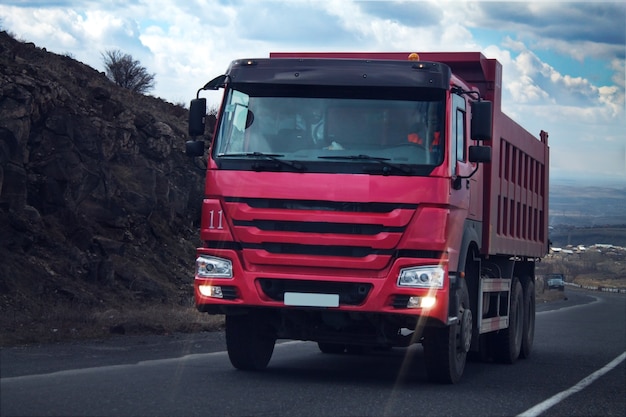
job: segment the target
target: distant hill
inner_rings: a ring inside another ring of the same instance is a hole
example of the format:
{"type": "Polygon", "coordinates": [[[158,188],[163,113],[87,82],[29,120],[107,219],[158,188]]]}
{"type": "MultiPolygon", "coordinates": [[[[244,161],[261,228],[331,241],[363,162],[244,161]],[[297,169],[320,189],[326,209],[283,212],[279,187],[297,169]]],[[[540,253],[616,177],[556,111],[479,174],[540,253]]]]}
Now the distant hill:
{"type": "Polygon", "coordinates": [[[565,226],[561,225],[550,229],[549,236],[552,243],[552,247],[566,247],[570,245],[575,246],[581,245],[586,246],[591,246],[595,244],[608,244],[622,247],[626,247],[626,225],[618,226],[607,226],[581,227],[565,226]]]}
{"type": "Polygon", "coordinates": [[[551,180],[550,186],[549,215],[549,225],[554,226],[565,225],[579,227],[618,225],[626,225],[626,184],[608,183],[591,184],[572,180],[551,180]]]}
{"type": "Polygon", "coordinates": [[[592,245],[598,243],[603,243],[626,247],[626,182],[622,183],[615,181],[611,182],[565,179],[551,179],[550,185],[549,210],[550,238],[554,246],[579,245],[592,245]]]}

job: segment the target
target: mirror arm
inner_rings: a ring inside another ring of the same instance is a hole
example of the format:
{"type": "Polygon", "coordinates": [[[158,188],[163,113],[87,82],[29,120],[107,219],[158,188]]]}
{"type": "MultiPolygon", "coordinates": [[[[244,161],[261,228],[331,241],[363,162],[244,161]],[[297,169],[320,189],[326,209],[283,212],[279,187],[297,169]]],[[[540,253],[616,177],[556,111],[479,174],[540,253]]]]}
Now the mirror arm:
{"type": "Polygon", "coordinates": [[[456,190],[460,190],[462,186],[461,180],[470,178],[478,171],[480,164],[476,162],[476,166],[472,172],[467,176],[458,175],[453,178],[452,187],[456,190]]]}
{"type": "Polygon", "coordinates": [[[468,179],[472,177],[478,170],[480,166],[480,164],[478,163],[476,163],[476,166],[472,172],[467,176],[457,176],[457,178],[466,179],[468,179]]]}
{"type": "Polygon", "coordinates": [[[198,89],[197,93],[196,98],[199,98],[199,95],[201,91],[210,90],[217,90],[222,87],[224,87],[226,83],[230,81],[230,76],[228,75],[221,75],[208,82],[202,87],[198,89]]]}
{"type": "Polygon", "coordinates": [[[460,175],[455,176],[455,180],[460,179],[468,179],[472,177],[478,170],[481,164],[477,163],[476,162],[476,166],[470,174],[466,176],[460,175]]]}
{"type": "Polygon", "coordinates": [[[463,90],[462,88],[458,87],[454,87],[451,89],[452,93],[453,93],[461,95],[474,95],[476,100],[478,101],[482,101],[482,96],[481,98],[480,92],[471,90],[463,90]]]}

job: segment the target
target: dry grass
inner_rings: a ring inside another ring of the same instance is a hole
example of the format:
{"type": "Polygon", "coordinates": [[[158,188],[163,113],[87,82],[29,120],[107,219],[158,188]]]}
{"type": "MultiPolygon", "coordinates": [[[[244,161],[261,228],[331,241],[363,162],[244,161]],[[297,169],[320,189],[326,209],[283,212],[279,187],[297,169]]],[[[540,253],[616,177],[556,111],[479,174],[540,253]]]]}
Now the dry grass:
{"type": "MultiPolygon", "coordinates": [[[[0,296],[0,306],[2,310],[0,317],[0,346],[11,346],[71,341],[75,340],[102,339],[121,334],[131,335],[185,333],[222,330],[224,326],[224,316],[212,316],[196,311],[192,298],[188,298],[180,304],[162,304],[158,302],[130,302],[117,299],[116,304],[112,301],[95,304],[86,304],[82,301],[62,301],[62,297],[57,297],[52,301],[22,294],[25,289],[20,289],[21,297],[0,296]]],[[[591,273],[574,272],[572,262],[563,263],[560,259],[552,259],[542,265],[549,266],[554,270],[562,270],[567,266],[573,274],[566,278],[580,285],[597,286],[625,286],[626,282],[622,275],[603,271],[595,271],[591,273]]],[[[539,276],[536,285],[536,295],[537,303],[542,303],[563,300],[567,295],[567,291],[548,290],[539,276]]]]}
{"type": "MultiPolygon", "coordinates": [[[[13,309],[9,314],[0,314],[0,346],[14,346],[73,341],[74,340],[103,339],[116,335],[122,335],[188,333],[224,330],[224,316],[212,316],[197,311],[191,299],[184,305],[165,305],[152,303],[136,304],[124,304],[114,308],[96,308],[67,303],[60,303],[51,308],[43,303],[31,308],[13,309]]],[[[536,297],[538,304],[565,299],[567,291],[547,290],[540,279],[536,286],[536,297]]],[[[589,284],[596,282],[590,279],[589,284]]]]}
{"type": "MultiPolygon", "coordinates": [[[[46,310],[44,314],[35,316],[24,312],[14,313],[12,317],[0,315],[1,336],[0,346],[14,346],[73,341],[74,340],[102,339],[121,334],[133,335],[152,334],[189,333],[207,331],[218,331],[224,329],[224,317],[219,315],[215,316],[198,312],[193,305],[180,306],[147,305],[132,309],[107,309],[97,310],[68,305],[46,310]]],[[[556,290],[543,290],[542,285],[537,285],[536,296],[538,304],[565,299],[565,292],[556,290]]]]}
{"type": "Polygon", "coordinates": [[[537,290],[536,297],[536,303],[543,303],[555,301],[563,300],[567,298],[567,288],[565,291],[561,291],[554,289],[549,290],[545,290],[543,293],[537,290]]]}
{"type": "Polygon", "coordinates": [[[620,289],[626,289],[626,250],[615,248],[603,248],[601,252],[596,248],[591,249],[580,253],[553,253],[543,259],[538,268],[537,272],[538,276],[546,275],[552,273],[559,273],[564,275],[566,282],[571,283],[585,287],[604,287],[620,289]]]}
{"type": "Polygon", "coordinates": [[[602,274],[595,273],[591,274],[580,274],[575,277],[574,281],[575,283],[584,287],[598,287],[621,288],[626,288],[626,279],[614,279],[611,275],[607,274],[602,274]]]}
{"type": "Polygon", "coordinates": [[[193,306],[152,306],[148,305],[134,310],[124,309],[91,310],[72,307],[49,309],[47,314],[36,317],[31,317],[27,314],[15,314],[11,317],[4,316],[0,318],[1,331],[0,346],[13,346],[90,339],[100,339],[110,337],[115,334],[157,334],[186,333],[206,331],[215,331],[223,329],[224,323],[223,316],[211,316],[198,312],[193,306]]]}

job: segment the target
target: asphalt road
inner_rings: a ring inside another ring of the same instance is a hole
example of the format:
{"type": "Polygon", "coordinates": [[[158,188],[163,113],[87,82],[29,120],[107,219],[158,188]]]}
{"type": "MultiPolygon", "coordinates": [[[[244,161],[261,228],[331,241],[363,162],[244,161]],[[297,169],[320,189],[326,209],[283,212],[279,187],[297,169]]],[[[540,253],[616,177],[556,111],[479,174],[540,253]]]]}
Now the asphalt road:
{"type": "Polygon", "coordinates": [[[278,343],[267,371],[249,374],[232,368],[227,358],[223,333],[140,337],[119,337],[111,340],[2,349],[0,353],[0,415],[115,416],[273,415],[290,416],[500,416],[626,416],[626,295],[591,293],[567,289],[568,300],[538,305],[534,351],[530,358],[511,365],[468,363],[463,379],[455,386],[427,383],[420,346],[364,355],[327,355],[320,353],[315,343],[295,342],[278,343]]]}

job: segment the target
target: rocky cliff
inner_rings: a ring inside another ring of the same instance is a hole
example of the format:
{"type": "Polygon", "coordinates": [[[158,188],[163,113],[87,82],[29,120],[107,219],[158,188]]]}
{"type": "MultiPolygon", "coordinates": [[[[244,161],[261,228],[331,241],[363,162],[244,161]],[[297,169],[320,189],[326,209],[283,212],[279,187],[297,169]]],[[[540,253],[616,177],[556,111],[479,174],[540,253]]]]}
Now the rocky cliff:
{"type": "Polygon", "coordinates": [[[19,42],[3,31],[0,35],[0,302],[0,332],[6,335],[43,320],[64,307],[81,311],[106,308],[118,310],[130,305],[165,304],[189,304],[200,207],[204,176],[184,153],[187,110],[153,97],[135,94],[116,86],[101,73],[69,57],[53,54],[30,43],[19,42]]]}

